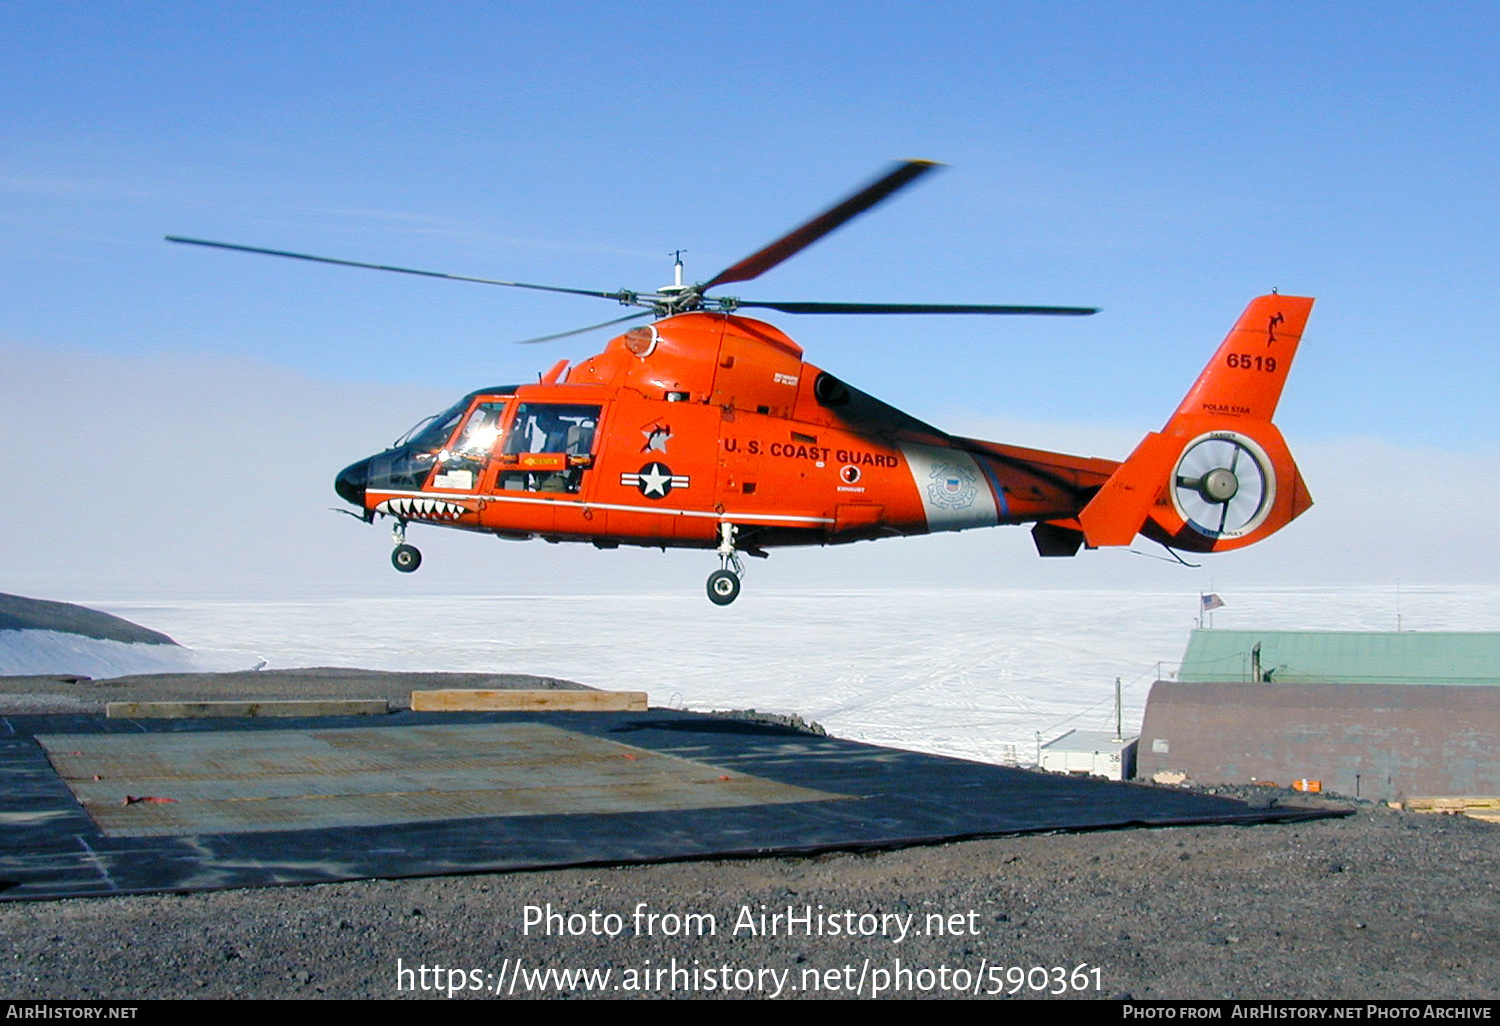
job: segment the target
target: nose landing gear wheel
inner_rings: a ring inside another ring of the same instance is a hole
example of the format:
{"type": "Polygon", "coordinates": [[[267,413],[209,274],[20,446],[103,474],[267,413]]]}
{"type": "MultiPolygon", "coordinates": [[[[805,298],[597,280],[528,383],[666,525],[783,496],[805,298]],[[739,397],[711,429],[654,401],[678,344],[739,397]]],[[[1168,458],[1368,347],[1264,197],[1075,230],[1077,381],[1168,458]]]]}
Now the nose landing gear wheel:
{"type": "Polygon", "coordinates": [[[402,543],[392,551],[391,560],[396,570],[405,573],[411,573],[417,570],[421,563],[422,558],[418,549],[411,545],[402,543]]]}
{"type": "Polygon", "coordinates": [[[739,576],[728,570],[720,570],[712,573],[709,577],[707,583],[707,593],[710,600],[717,605],[727,605],[731,603],[737,598],[741,588],[739,576]]]}

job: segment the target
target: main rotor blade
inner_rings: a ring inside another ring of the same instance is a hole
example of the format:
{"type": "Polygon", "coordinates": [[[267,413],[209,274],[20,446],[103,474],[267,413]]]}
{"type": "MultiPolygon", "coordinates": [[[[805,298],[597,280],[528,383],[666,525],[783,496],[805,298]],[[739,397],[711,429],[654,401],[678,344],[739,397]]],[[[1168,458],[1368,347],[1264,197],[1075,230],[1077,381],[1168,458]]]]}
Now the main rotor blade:
{"type": "Polygon", "coordinates": [[[981,314],[1087,316],[1098,312],[1098,308],[1059,307],[1049,306],[863,303],[813,302],[757,302],[735,301],[735,308],[749,307],[770,309],[793,314],[981,314]]]}
{"type": "Polygon", "coordinates": [[[178,243],[304,260],[314,262],[452,280],[611,299],[636,306],[635,294],[623,291],[614,293],[498,280],[332,258],[293,252],[182,237],[166,236],[166,241],[178,243]]]}
{"type": "Polygon", "coordinates": [[[832,208],[727,269],[696,289],[699,295],[717,285],[754,279],[823,237],[924,174],[940,166],[937,162],[914,160],[899,163],[885,175],[832,208]]]}
{"type": "Polygon", "coordinates": [[[521,340],[517,340],[516,344],[531,344],[547,342],[589,332],[644,317],[652,316],[654,311],[646,310],[641,310],[619,318],[581,328],[544,336],[521,340]]]}

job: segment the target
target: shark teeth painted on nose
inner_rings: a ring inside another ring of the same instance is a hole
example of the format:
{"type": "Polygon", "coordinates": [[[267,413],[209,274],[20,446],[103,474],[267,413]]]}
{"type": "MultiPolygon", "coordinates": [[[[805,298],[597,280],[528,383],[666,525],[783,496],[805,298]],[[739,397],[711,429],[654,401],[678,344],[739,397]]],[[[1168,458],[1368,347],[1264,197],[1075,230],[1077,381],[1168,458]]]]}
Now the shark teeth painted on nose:
{"type": "Polygon", "coordinates": [[[433,498],[411,498],[402,497],[385,500],[376,506],[374,511],[409,519],[421,519],[443,521],[455,521],[469,511],[465,506],[459,503],[433,498]]]}

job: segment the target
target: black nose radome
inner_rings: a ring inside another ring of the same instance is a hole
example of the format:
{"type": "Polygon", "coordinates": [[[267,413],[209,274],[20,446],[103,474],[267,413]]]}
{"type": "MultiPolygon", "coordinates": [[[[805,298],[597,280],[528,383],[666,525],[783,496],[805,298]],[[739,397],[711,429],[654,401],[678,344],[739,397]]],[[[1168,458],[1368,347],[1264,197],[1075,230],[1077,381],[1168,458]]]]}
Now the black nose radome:
{"type": "Polygon", "coordinates": [[[365,503],[365,496],[369,472],[369,458],[348,466],[338,474],[335,481],[335,490],[340,497],[351,504],[363,510],[365,503]]]}

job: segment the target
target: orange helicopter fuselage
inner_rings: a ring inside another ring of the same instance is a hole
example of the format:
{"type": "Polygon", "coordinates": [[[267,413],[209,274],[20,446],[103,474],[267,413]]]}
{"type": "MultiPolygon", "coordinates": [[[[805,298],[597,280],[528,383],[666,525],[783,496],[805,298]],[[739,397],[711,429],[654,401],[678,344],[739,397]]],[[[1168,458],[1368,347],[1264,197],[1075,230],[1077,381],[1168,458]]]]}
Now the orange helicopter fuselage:
{"type": "Polygon", "coordinates": [[[382,476],[362,464],[366,514],[520,537],[658,546],[714,547],[732,524],[741,550],[779,545],[839,543],[881,537],[1073,518],[1120,464],[955,438],[864,394],[803,360],[801,347],[769,323],[728,314],[695,312],[671,317],[613,339],[602,352],[567,371],[565,360],[535,384],[474,392],[408,458],[408,473],[382,476]]]}

